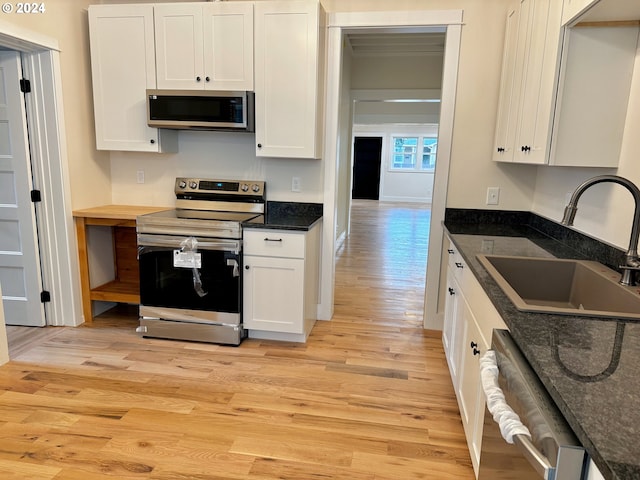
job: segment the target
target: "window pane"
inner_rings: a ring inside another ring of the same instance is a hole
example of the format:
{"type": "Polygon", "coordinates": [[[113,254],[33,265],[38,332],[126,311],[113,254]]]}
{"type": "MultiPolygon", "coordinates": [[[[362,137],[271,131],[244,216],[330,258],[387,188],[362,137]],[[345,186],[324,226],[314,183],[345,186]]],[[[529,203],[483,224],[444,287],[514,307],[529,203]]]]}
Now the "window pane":
{"type": "Polygon", "coordinates": [[[424,137],[423,140],[422,162],[421,167],[423,169],[434,169],[435,167],[437,148],[437,138],[428,138],[424,137]]]}
{"type": "Polygon", "coordinates": [[[418,137],[393,137],[394,147],[392,168],[397,169],[414,169],[417,161],[418,141],[418,137]]]}

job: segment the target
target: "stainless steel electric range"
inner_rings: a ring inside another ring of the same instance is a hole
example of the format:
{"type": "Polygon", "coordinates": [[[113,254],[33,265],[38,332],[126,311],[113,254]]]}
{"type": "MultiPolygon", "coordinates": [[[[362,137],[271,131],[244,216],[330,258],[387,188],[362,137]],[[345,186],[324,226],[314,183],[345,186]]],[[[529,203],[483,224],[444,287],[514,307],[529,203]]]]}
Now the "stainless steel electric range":
{"type": "Polygon", "coordinates": [[[266,200],[265,183],[261,181],[227,180],[192,178],[177,178],[175,183],[176,209],[158,212],[137,217],[137,236],[140,277],[140,324],[137,330],[141,336],[238,345],[245,336],[242,319],[242,223],[264,223],[266,200]]]}

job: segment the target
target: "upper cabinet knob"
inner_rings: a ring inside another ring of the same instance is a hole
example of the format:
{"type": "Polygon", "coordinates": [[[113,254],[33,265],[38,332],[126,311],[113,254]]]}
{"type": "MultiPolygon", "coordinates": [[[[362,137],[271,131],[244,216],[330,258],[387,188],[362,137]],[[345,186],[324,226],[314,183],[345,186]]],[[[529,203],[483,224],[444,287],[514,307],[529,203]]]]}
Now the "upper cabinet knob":
{"type": "Polygon", "coordinates": [[[205,81],[208,82],[210,82],[210,78],[208,75],[206,78],[205,76],[205,81]]]}
{"type": "Polygon", "coordinates": [[[196,79],[197,82],[200,82],[201,81],[201,77],[199,76],[197,76],[196,79]]]}

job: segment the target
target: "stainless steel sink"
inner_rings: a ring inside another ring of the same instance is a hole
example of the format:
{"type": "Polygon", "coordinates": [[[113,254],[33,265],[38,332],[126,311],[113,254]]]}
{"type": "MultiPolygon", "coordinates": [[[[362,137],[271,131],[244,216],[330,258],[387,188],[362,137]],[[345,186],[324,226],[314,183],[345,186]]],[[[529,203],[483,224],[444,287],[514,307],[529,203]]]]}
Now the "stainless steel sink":
{"type": "Polygon", "coordinates": [[[478,259],[517,308],[522,311],[539,312],[559,314],[640,319],[640,295],[637,288],[624,286],[618,283],[620,274],[597,262],[588,261],[491,255],[477,255],[478,259]]]}

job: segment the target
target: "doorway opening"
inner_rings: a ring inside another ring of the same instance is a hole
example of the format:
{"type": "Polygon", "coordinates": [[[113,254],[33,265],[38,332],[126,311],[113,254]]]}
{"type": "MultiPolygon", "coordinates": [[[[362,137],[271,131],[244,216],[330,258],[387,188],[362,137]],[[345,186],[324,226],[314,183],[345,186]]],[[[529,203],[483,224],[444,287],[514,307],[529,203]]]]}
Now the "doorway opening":
{"type": "MultiPolygon", "coordinates": [[[[329,16],[327,86],[327,108],[325,144],[325,161],[327,165],[325,172],[325,225],[334,226],[326,230],[323,242],[323,256],[328,260],[323,262],[322,281],[322,300],[318,318],[331,319],[333,312],[336,246],[340,244],[349,227],[348,222],[351,200],[350,190],[344,190],[345,185],[350,185],[350,181],[345,181],[350,175],[351,167],[350,142],[344,142],[345,138],[351,138],[351,130],[353,126],[352,103],[345,100],[350,96],[352,81],[352,58],[347,49],[349,35],[378,34],[384,39],[386,35],[432,33],[445,33],[442,67],[440,74],[442,89],[440,96],[441,106],[438,139],[438,166],[434,173],[434,191],[429,226],[429,243],[425,293],[422,300],[431,299],[425,305],[423,324],[425,328],[441,329],[442,317],[437,311],[441,254],[444,233],[441,223],[444,215],[455,105],[455,95],[461,34],[462,10],[457,10],[443,11],[416,11],[407,16],[405,12],[361,12],[345,14],[336,13],[329,16]]],[[[403,72],[396,72],[399,77],[403,72]]]]}

